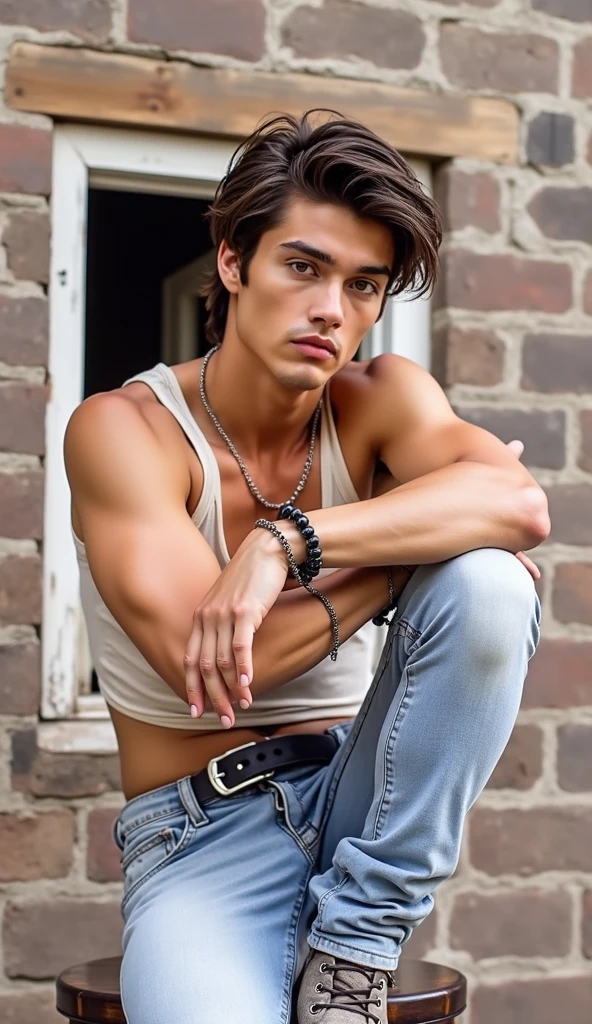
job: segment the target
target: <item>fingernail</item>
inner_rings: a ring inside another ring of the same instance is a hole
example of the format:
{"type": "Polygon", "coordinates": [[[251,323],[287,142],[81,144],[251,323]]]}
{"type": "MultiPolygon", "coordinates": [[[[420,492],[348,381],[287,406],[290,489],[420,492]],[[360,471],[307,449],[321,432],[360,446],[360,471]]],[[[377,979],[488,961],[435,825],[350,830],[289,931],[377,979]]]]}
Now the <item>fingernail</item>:
{"type": "Polygon", "coordinates": [[[231,724],[231,719],[227,716],[221,716],[220,720],[223,727],[223,728],[227,729],[231,727],[232,723],[231,724]]]}
{"type": "Polygon", "coordinates": [[[190,708],[191,717],[196,718],[198,717],[198,709],[196,705],[191,703],[190,708]]]}
{"type": "Polygon", "coordinates": [[[245,687],[250,685],[249,684],[249,680],[247,675],[245,674],[241,674],[240,677],[239,681],[240,685],[245,687]]]}
{"type": "Polygon", "coordinates": [[[250,702],[245,698],[243,698],[239,700],[239,704],[242,709],[247,710],[250,706],[250,702]]]}

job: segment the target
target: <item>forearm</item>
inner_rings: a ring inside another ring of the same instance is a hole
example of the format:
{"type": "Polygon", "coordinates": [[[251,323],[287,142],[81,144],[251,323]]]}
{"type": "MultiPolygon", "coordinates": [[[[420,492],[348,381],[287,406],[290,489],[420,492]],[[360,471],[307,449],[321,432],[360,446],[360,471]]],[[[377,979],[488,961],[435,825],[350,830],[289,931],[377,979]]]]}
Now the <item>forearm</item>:
{"type": "MultiPolygon", "coordinates": [[[[544,539],[544,501],[535,488],[514,481],[505,470],[481,463],[457,462],[406,483],[387,493],[358,503],[320,509],[307,513],[322,546],[323,565],[346,567],[412,563],[416,564],[435,563],[480,547],[497,547],[515,552],[533,547],[544,539]]],[[[305,552],[304,543],[295,526],[289,522],[282,522],[281,526],[293,549],[297,561],[303,560],[305,552]]]]}
{"type": "MultiPolygon", "coordinates": [[[[312,668],[328,655],[332,647],[333,638],[330,618],[322,602],[301,587],[281,594],[255,635],[253,646],[254,673],[251,688],[254,697],[297,677],[312,668]]],[[[369,568],[338,571],[314,583],[315,588],[324,593],[334,606],[339,626],[341,644],[389,603],[387,574],[384,568],[369,568]]],[[[394,568],[393,581],[396,596],[400,594],[410,576],[405,570],[394,568]]]]}

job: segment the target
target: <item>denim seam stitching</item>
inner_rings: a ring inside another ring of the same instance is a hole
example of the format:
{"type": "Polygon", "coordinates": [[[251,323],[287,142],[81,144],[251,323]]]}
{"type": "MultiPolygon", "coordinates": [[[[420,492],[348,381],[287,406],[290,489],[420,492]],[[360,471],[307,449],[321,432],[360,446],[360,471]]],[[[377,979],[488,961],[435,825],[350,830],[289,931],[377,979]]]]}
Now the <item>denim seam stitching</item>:
{"type": "Polygon", "coordinates": [[[128,838],[136,831],[143,826],[151,822],[156,822],[165,818],[184,813],[184,808],[180,807],[160,812],[156,812],[143,818],[132,821],[131,825],[127,827],[123,827],[122,832],[124,839],[128,838]]]}
{"type": "Polygon", "coordinates": [[[294,981],[294,972],[296,961],[296,938],[298,926],[305,900],[305,896],[312,872],[312,864],[304,875],[295,901],[289,928],[286,946],[286,964],[287,968],[284,973],[284,983],[282,989],[282,1007],[281,1012],[283,1017],[279,1024],[287,1024],[292,1015],[292,992],[294,981]]]}
{"type": "MultiPolygon", "coordinates": [[[[313,858],[311,853],[308,848],[304,845],[298,832],[288,824],[285,807],[285,803],[286,797],[284,792],[280,790],[284,810],[284,818],[280,817],[281,813],[278,808],[275,799],[275,795],[273,802],[276,821],[277,826],[286,834],[291,837],[310,863],[313,864],[313,858]]],[[[272,787],[269,782],[268,784],[275,794],[279,789],[276,789],[277,783],[272,787]]]]}
{"type": "Polygon", "coordinates": [[[412,701],[413,693],[412,665],[406,664],[404,672],[406,676],[405,689],[391,728],[389,732],[384,759],[384,768],[382,793],[375,820],[372,836],[372,842],[380,836],[386,814],[384,810],[387,801],[392,795],[392,783],[394,775],[394,766],[396,743],[402,725],[412,701]]]}
{"type": "Polygon", "coordinates": [[[324,833],[324,828],[329,816],[338,784],[353,750],[357,739],[371,707],[372,699],[382,680],[389,662],[394,640],[394,633],[390,629],[381,658],[383,663],[381,672],[376,674],[372,685],[365,698],[365,709],[363,717],[360,710],[354,720],[354,725],[344,742],[350,744],[347,756],[343,758],[340,767],[335,773],[327,797],[322,820],[319,827],[320,836],[324,833]]]}
{"type": "Polygon", "coordinates": [[[185,848],[193,835],[194,829],[188,818],[186,827],[186,831],[179,843],[162,861],[151,870],[139,879],[134,884],[127,894],[122,898],[121,907],[122,912],[133,894],[146,882],[162,869],[169,861],[173,857],[185,848]]]}

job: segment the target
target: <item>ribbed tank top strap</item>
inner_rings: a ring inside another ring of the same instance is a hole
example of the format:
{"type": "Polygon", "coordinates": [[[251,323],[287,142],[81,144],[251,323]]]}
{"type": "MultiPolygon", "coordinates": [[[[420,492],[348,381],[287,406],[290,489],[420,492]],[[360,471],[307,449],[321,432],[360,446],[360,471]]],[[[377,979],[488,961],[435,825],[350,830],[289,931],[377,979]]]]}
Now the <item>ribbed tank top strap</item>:
{"type": "Polygon", "coordinates": [[[330,382],[326,384],[322,413],[321,436],[320,450],[321,458],[321,481],[322,507],[328,507],[341,504],[355,503],[360,500],[352,481],[342,451],[339,441],[332,411],[330,397],[330,382]]]}
{"type": "Polygon", "coordinates": [[[122,386],[135,382],[140,382],[149,386],[163,406],[175,417],[197,454],[203,469],[203,487],[201,496],[192,517],[197,527],[213,516],[217,529],[216,544],[224,555],[226,546],[221,525],[218,521],[221,508],[221,484],[219,470],[215,457],[210,446],[190,411],[174,371],[164,363],[160,362],[150,369],[141,372],[127,379],[122,386]]]}

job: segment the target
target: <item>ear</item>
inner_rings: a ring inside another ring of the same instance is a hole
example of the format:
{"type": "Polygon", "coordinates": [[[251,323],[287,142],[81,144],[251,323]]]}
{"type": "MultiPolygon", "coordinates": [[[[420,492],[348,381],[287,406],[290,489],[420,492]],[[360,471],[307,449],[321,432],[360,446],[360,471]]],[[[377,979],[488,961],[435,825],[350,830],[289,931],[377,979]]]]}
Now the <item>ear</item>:
{"type": "Polygon", "coordinates": [[[219,248],[217,258],[217,264],[218,272],[222,281],[229,293],[237,293],[240,285],[240,268],[239,259],[229,247],[226,241],[222,241],[219,248]]]}

